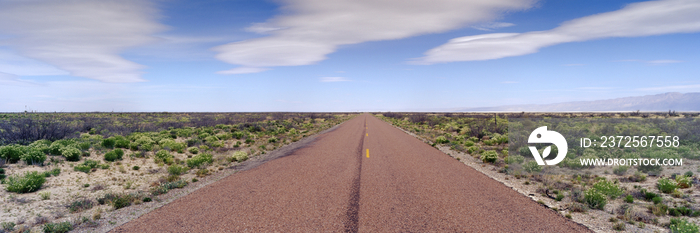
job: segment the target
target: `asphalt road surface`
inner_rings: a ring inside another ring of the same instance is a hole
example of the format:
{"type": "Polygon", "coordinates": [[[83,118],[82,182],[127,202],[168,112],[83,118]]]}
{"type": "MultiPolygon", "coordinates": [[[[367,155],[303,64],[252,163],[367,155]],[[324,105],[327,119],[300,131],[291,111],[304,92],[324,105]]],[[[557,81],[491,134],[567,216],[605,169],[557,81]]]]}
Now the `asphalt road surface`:
{"type": "Polygon", "coordinates": [[[252,169],[237,173],[194,192],[112,230],[112,232],[591,232],[587,228],[571,221],[448,156],[415,138],[368,114],[364,114],[345,122],[336,129],[319,136],[315,142],[284,157],[270,161],[252,169]]]}

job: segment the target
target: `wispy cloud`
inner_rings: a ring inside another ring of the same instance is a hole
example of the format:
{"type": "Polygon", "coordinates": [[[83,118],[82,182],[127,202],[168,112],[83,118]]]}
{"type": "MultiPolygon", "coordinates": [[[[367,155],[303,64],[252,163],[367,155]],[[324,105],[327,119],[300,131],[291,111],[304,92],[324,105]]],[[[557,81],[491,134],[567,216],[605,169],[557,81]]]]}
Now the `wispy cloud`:
{"type": "Polygon", "coordinates": [[[487,31],[492,31],[495,29],[509,27],[516,25],[512,23],[502,22],[489,22],[491,23],[486,23],[478,25],[473,26],[471,27],[478,30],[487,31]]]}
{"type": "Polygon", "coordinates": [[[268,70],[268,68],[252,67],[238,67],[229,70],[221,71],[217,72],[217,74],[239,74],[256,73],[268,70]]]}
{"type": "Polygon", "coordinates": [[[684,61],[678,60],[645,60],[631,59],[627,59],[625,60],[617,60],[613,62],[636,62],[643,63],[651,65],[660,65],[667,64],[680,63],[684,61]]]}
{"type": "Polygon", "coordinates": [[[580,87],[576,89],[583,90],[605,90],[614,89],[611,87],[580,87]]]}
{"type": "Polygon", "coordinates": [[[348,79],[343,77],[322,77],[321,79],[320,77],[320,82],[343,82],[352,81],[348,79]]]}
{"type": "MultiPolygon", "coordinates": [[[[411,0],[403,1],[399,4],[392,0],[361,1],[351,0],[321,1],[317,0],[289,0],[283,2],[282,9],[286,12],[263,23],[257,23],[245,29],[249,31],[271,34],[265,37],[231,43],[213,48],[219,54],[215,57],[222,61],[244,67],[266,67],[310,65],[326,59],[328,54],[332,53],[341,45],[355,44],[370,41],[391,40],[432,33],[438,33],[496,19],[504,12],[530,8],[536,0],[474,0],[470,1],[444,0],[425,1],[421,0],[411,0]]],[[[502,23],[491,25],[491,27],[508,26],[502,23]]]]}
{"type": "Polygon", "coordinates": [[[696,89],[700,90],[700,84],[693,84],[689,85],[685,85],[665,86],[655,87],[643,88],[639,88],[635,90],[644,91],[676,91],[692,89],[696,89]]]}
{"type": "Polygon", "coordinates": [[[452,39],[447,43],[426,52],[424,57],[414,60],[418,64],[428,64],[459,61],[487,60],[536,53],[541,48],[558,44],[565,43],[615,37],[636,37],[677,33],[688,33],[700,31],[700,2],[693,0],[658,0],[630,4],[620,10],[583,17],[562,23],[559,27],[545,31],[536,31],[524,33],[497,33],[463,37],[452,39]]]}
{"type": "Polygon", "coordinates": [[[125,49],[155,41],[152,35],[167,28],[156,21],[159,14],[154,5],[147,1],[131,0],[110,0],[96,1],[86,0],[64,1],[41,0],[27,1],[0,0],[0,33],[11,35],[15,38],[5,40],[4,44],[8,45],[22,56],[45,62],[68,72],[72,75],[108,82],[137,82],[144,81],[141,77],[143,66],[118,56],[125,49]]]}

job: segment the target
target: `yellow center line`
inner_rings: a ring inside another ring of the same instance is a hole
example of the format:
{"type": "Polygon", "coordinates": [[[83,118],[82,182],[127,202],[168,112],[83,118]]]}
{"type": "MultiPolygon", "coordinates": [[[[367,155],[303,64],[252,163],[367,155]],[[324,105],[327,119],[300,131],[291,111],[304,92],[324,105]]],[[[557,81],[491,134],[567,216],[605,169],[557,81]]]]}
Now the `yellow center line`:
{"type": "Polygon", "coordinates": [[[366,133],[366,136],[368,136],[368,133],[366,133]]]}
{"type": "Polygon", "coordinates": [[[371,157],[369,155],[369,149],[367,149],[367,158],[371,157]]]}

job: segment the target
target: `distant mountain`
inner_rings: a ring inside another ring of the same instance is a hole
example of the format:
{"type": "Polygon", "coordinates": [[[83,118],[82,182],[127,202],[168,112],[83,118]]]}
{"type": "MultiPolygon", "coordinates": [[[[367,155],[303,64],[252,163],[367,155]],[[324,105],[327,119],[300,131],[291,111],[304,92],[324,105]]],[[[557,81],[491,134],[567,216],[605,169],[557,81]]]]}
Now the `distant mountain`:
{"type": "Polygon", "coordinates": [[[670,92],[662,94],[630,97],[603,100],[567,102],[561,103],[537,105],[533,104],[529,105],[516,105],[460,109],[457,111],[501,111],[518,112],[522,111],[533,112],[565,112],[574,111],[578,112],[595,111],[666,111],[670,110],[679,111],[700,111],[700,93],[686,93],[670,92]]]}

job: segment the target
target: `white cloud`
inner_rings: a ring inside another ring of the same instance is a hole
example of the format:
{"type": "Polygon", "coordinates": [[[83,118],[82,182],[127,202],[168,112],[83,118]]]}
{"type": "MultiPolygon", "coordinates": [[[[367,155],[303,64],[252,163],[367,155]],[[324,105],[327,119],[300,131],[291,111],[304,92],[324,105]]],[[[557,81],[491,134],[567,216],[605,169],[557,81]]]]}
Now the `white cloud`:
{"type": "Polygon", "coordinates": [[[94,1],[86,0],[64,1],[41,0],[29,1],[0,0],[0,32],[15,37],[2,41],[20,55],[48,63],[75,76],[90,78],[106,82],[135,82],[144,81],[141,77],[143,66],[123,58],[118,54],[128,48],[146,44],[155,40],[151,35],[165,29],[166,27],[156,22],[158,12],[152,4],[146,1],[128,0],[112,0],[94,1]]]}
{"type": "Polygon", "coordinates": [[[238,67],[229,70],[221,71],[217,72],[217,74],[240,74],[255,73],[262,72],[269,69],[265,68],[253,67],[238,67]]]}
{"type": "Polygon", "coordinates": [[[666,64],[679,63],[684,61],[676,60],[654,60],[650,61],[647,61],[648,64],[666,64]]]}
{"type": "Polygon", "coordinates": [[[489,22],[491,23],[487,23],[474,26],[472,28],[479,30],[486,31],[491,31],[495,29],[501,28],[514,26],[516,24],[511,23],[501,22],[489,22]]]}
{"type": "Polygon", "coordinates": [[[343,77],[322,77],[321,79],[320,77],[320,82],[343,82],[352,81],[348,79],[343,77]]]}
{"type": "Polygon", "coordinates": [[[475,24],[497,19],[503,11],[520,10],[530,8],[536,0],[436,0],[432,1],[414,0],[395,1],[391,0],[360,1],[354,0],[286,0],[281,8],[284,13],[265,22],[251,26],[246,30],[262,33],[269,33],[270,36],[231,43],[213,48],[218,54],[216,58],[228,63],[249,67],[293,66],[314,64],[325,59],[327,55],[337,50],[338,46],[373,41],[400,39],[423,34],[443,32],[475,24]]]}
{"type": "Polygon", "coordinates": [[[700,31],[700,1],[692,0],[660,0],[629,4],[621,10],[598,14],[576,19],[562,23],[559,27],[546,31],[536,31],[524,33],[497,33],[463,37],[452,39],[447,43],[426,52],[424,57],[417,59],[415,63],[426,64],[460,61],[488,60],[534,53],[541,48],[563,43],[615,37],[635,37],[668,34],[673,33],[688,33],[700,31]]]}

